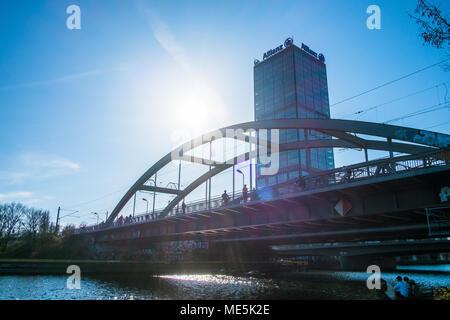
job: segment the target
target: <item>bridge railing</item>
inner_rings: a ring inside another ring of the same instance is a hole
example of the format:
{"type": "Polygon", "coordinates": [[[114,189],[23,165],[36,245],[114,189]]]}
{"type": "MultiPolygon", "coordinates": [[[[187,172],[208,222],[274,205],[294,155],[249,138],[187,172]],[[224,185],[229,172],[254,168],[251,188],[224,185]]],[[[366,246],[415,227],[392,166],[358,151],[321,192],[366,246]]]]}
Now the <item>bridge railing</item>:
{"type": "Polygon", "coordinates": [[[358,180],[394,175],[403,172],[416,170],[425,168],[443,166],[450,164],[450,150],[438,150],[424,154],[383,159],[378,160],[331,170],[316,174],[298,178],[296,183],[300,190],[309,190],[321,188],[332,185],[347,183],[358,180]]]}
{"type": "MultiPolygon", "coordinates": [[[[440,150],[434,151],[422,154],[382,159],[357,164],[339,168],[301,177],[294,181],[288,182],[289,186],[295,184],[294,193],[322,188],[330,186],[379,177],[394,175],[403,172],[411,171],[426,168],[444,166],[450,164],[450,149],[440,150]]],[[[225,206],[220,196],[216,196],[207,201],[205,199],[187,203],[185,211],[183,213],[181,204],[170,211],[168,216],[176,216],[215,209],[225,206]]],[[[162,210],[157,210],[153,213],[140,214],[133,217],[129,217],[122,221],[118,220],[114,221],[114,226],[119,226],[147,222],[155,219],[162,210]]],[[[108,227],[112,227],[101,224],[97,225],[87,226],[76,230],[77,233],[94,231],[108,227]]],[[[243,197],[242,192],[235,192],[234,197],[227,205],[235,205],[243,202],[243,197]]],[[[249,200],[256,200],[257,195],[249,193],[249,200]]]]}
{"type": "MultiPolygon", "coordinates": [[[[216,196],[206,200],[204,199],[186,203],[186,210],[183,212],[181,204],[168,212],[168,216],[171,217],[215,209],[224,206],[221,196],[216,196]]],[[[162,209],[152,212],[135,215],[133,218],[131,215],[122,219],[116,219],[112,225],[117,227],[132,224],[147,222],[154,220],[164,210],[162,209]]],[[[96,231],[108,227],[103,223],[76,228],[75,233],[80,233],[96,231]]],[[[227,205],[239,204],[243,202],[243,196],[242,192],[234,192],[234,200],[232,194],[229,195],[231,198],[227,205]]],[[[252,199],[252,194],[249,192],[248,199],[252,199]]]]}
{"type": "Polygon", "coordinates": [[[427,219],[428,229],[429,236],[450,236],[450,206],[442,206],[444,207],[426,208],[427,219]]]}

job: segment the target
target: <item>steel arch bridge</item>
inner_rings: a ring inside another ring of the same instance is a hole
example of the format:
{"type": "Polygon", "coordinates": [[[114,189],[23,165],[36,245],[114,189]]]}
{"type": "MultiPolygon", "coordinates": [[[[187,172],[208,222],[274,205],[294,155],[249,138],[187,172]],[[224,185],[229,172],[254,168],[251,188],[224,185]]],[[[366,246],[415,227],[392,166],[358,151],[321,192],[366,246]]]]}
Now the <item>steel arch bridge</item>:
{"type": "Polygon", "coordinates": [[[257,156],[256,152],[248,152],[224,162],[213,161],[186,154],[194,149],[222,138],[231,137],[226,133],[233,132],[232,137],[243,142],[261,146],[265,143],[266,148],[268,142],[259,137],[253,139],[251,133],[260,130],[293,129],[302,129],[313,130],[325,134],[323,139],[307,140],[278,144],[278,152],[301,149],[326,148],[345,148],[364,149],[367,162],[367,150],[374,150],[389,151],[392,158],[392,153],[397,152],[405,154],[412,154],[423,153],[448,148],[450,143],[450,135],[419,129],[360,121],[333,119],[277,119],[242,123],[221,128],[204,134],[181,145],[163,157],[152,166],[134,183],[117,204],[105,224],[112,224],[129,200],[139,191],[149,191],[175,195],[174,199],[168,203],[166,207],[159,211],[158,217],[163,218],[188,195],[199,186],[216,175],[238,163],[243,158],[247,160],[257,156]],[[204,164],[212,168],[199,176],[184,189],[164,188],[148,184],[152,177],[174,160],[174,156],[184,161],[204,164]]]}

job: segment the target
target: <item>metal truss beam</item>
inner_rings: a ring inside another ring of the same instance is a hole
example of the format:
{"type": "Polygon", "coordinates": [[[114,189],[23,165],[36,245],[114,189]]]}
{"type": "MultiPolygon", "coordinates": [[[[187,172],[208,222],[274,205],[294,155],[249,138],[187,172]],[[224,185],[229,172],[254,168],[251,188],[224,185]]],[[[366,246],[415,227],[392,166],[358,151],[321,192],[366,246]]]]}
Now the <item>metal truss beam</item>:
{"type": "Polygon", "coordinates": [[[166,188],[154,186],[143,185],[139,187],[139,190],[146,191],[148,191],[160,193],[173,194],[177,195],[180,194],[180,191],[175,189],[166,188]]]}
{"type": "MultiPolygon", "coordinates": [[[[125,194],[114,209],[106,222],[108,224],[112,223],[122,209],[135,193],[143,188],[146,182],[160,170],[173,160],[173,155],[177,154],[183,157],[183,153],[222,137],[226,136],[227,130],[240,130],[246,132],[263,129],[309,129],[324,132],[339,139],[312,140],[305,142],[296,142],[288,146],[280,146],[280,151],[302,148],[317,148],[340,147],[349,148],[362,147],[369,149],[392,151],[410,154],[423,152],[438,148],[447,148],[450,144],[450,135],[424,130],[391,125],[349,120],[329,119],[277,119],[242,123],[215,130],[187,142],[166,155],[157,162],[140,177],[125,194]],[[416,144],[399,143],[371,140],[367,140],[354,136],[348,133],[355,133],[403,141],[416,144]]],[[[198,178],[186,188],[178,193],[175,197],[162,212],[160,216],[165,216],[188,194],[208,179],[233,165],[231,164],[219,164],[198,178]]],[[[184,160],[192,162],[205,161],[207,160],[185,155],[184,160]]],[[[248,135],[236,135],[236,140],[249,141],[248,135]]],[[[162,188],[160,192],[169,191],[162,188]]]]}

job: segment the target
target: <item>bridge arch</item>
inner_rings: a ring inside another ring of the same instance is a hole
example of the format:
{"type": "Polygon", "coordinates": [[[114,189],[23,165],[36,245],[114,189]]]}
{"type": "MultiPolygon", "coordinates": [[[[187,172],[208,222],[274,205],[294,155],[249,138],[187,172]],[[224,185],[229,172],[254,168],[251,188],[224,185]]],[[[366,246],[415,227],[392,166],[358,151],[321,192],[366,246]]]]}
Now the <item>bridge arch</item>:
{"type": "MultiPolygon", "coordinates": [[[[448,148],[450,143],[450,135],[435,132],[412,128],[367,122],[336,119],[279,119],[273,120],[255,121],[237,124],[211,131],[187,142],[176,148],[163,157],[152,166],[134,183],[117,204],[106,222],[108,224],[112,223],[129,200],[140,190],[152,191],[177,195],[161,212],[160,217],[164,217],[186,196],[196,188],[209,179],[235,164],[241,156],[246,159],[255,157],[255,153],[247,153],[222,163],[212,163],[212,169],[196,179],[183,190],[177,190],[145,185],[148,180],[172,161],[174,155],[182,155],[185,161],[208,163],[208,159],[201,159],[186,155],[185,152],[208,143],[220,136],[225,137],[227,130],[241,130],[245,132],[264,129],[270,130],[279,129],[308,129],[317,131],[334,138],[292,142],[279,145],[279,152],[305,148],[352,148],[378,150],[411,154],[419,153],[439,149],[448,148]],[[359,134],[387,139],[387,141],[365,139],[356,135],[359,134]],[[397,140],[403,142],[395,142],[391,140],[397,140]]],[[[238,140],[249,142],[249,136],[242,135],[234,137],[238,140]]]]}

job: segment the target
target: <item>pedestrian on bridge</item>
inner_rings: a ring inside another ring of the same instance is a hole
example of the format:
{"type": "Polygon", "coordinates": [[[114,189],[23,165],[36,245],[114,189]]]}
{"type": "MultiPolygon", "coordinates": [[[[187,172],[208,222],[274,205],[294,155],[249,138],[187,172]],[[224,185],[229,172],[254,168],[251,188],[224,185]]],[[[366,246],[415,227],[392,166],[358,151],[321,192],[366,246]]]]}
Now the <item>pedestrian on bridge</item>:
{"type": "Polygon", "coordinates": [[[230,199],[229,195],[228,195],[226,190],[224,190],[224,192],[221,197],[222,197],[222,201],[224,206],[228,205],[230,199]]]}
{"type": "Polygon", "coordinates": [[[183,199],[182,206],[182,213],[185,214],[186,212],[186,205],[183,199]]]}
{"type": "Polygon", "coordinates": [[[297,186],[302,190],[305,189],[306,185],[306,183],[304,177],[300,176],[299,177],[296,181],[297,186]]]}
{"type": "Polygon", "coordinates": [[[344,179],[345,181],[349,181],[351,179],[352,171],[351,169],[347,167],[345,170],[345,174],[344,179]]]}
{"type": "Polygon", "coordinates": [[[244,186],[242,190],[243,196],[243,201],[246,202],[247,202],[248,198],[248,190],[246,184],[244,184],[244,186]]]}

